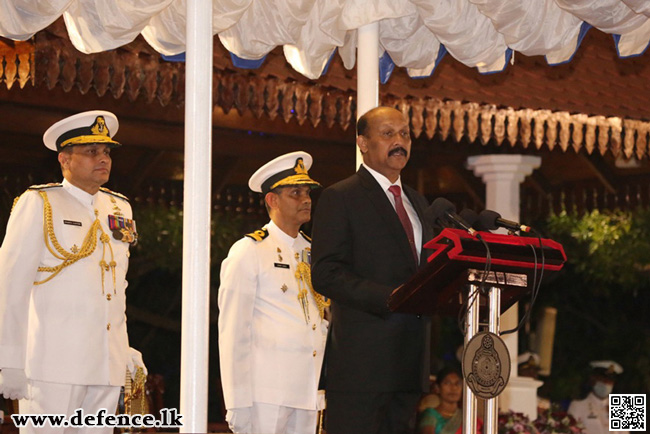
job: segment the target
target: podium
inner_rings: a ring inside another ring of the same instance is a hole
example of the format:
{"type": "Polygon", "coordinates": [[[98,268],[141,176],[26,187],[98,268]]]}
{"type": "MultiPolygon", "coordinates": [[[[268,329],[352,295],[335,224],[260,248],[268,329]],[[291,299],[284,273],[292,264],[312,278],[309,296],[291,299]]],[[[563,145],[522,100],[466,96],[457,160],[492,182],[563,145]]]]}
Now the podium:
{"type": "MultiPolygon", "coordinates": [[[[446,228],[435,238],[425,244],[424,248],[433,250],[427,262],[408,282],[394,290],[389,298],[388,305],[391,311],[427,315],[436,313],[444,315],[458,315],[461,307],[465,316],[465,351],[468,344],[478,332],[481,325],[494,335],[500,335],[499,316],[532,290],[532,285],[539,283],[543,273],[544,278],[560,270],[566,261],[566,256],[562,245],[552,240],[481,232],[476,237],[463,230],[446,228]]],[[[476,433],[476,414],[477,398],[465,381],[463,397],[463,434],[476,433]]],[[[496,434],[498,419],[497,395],[500,391],[496,395],[486,399],[484,434],[496,434]]]]}

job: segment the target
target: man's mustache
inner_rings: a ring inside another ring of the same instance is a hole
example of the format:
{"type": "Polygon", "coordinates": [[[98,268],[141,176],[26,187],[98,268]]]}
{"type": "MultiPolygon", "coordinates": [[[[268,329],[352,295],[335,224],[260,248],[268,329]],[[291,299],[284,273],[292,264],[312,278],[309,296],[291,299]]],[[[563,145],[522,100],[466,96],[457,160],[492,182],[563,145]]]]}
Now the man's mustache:
{"type": "Polygon", "coordinates": [[[407,157],[408,156],[408,152],[405,148],[401,147],[397,147],[388,152],[390,157],[391,156],[397,155],[401,153],[404,157],[407,157]]]}

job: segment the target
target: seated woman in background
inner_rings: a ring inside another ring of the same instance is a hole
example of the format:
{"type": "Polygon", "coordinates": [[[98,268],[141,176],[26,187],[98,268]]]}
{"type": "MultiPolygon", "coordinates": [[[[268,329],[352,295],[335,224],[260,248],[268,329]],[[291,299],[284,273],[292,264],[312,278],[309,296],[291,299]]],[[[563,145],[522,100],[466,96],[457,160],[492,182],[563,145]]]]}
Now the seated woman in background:
{"type": "MultiPolygon", "coordinates": [[[[452,367],[448,367],[441,370],[438,374],[436,378],[437,391],[440,397],[440,404],[434,408],[427,408],[421,413],[418,432],[421,434],[462,434],[462,409],[458,406],[462,398],[463,384],[462,375],[458,369],[452,367]]],[[[478,432],[482,433],[482,420],[477,420],[478,432]]]]}

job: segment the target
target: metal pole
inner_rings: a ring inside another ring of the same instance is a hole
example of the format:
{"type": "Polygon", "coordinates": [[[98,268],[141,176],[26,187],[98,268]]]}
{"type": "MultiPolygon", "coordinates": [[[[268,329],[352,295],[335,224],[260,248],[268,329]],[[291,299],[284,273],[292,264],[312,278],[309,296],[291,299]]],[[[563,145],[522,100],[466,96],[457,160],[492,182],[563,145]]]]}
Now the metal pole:
{"type": "MultiPolygon", "coordinates": [[[[379,103],[378,86],[379,88],[379,46],[378,23],[374,22],[360,27],[357,31],[358,38],[357,49],[357,119],[371,109],[377,107],[379,103]]],[[[362,162],[362,156],[357,146],[356,157],[356,169],[362,162]]]]}
{"type": "MultiPolygon", "coordinates": [[[[499,335],[500,326],[499,322],[500,314],[501,289],[497,287],[491,287],[489,290],[489,311],[488,328],[489,332],[499,335]]],[[[491,399],[486,399],[485,414],[485,434],[496,434],[498,430],[498,396],[491,399]]]]}
{"type": "MultiPolygon", "coordinates": [[[[466,317],[466,329],[464,341],[465,347],[478,331],[479,317],[479,296],[472,297],[472,294],[479,294],[479,289],[477,285],[470,284],[467,297],[469,299],[466,317]]],[[[463,397],[463,423],[462,430],[463,434],[476,434],[477,406],[477,398],[465,382],[463,397]]]]}
{"type": "Polygon", "coordinates": [[[186,77],[184,191],[182,305],[181,379],[180,398],[180,412],[183,416],[184,426],[180,429],[180,433],[194,433],[207,432],[209,300],[211,181],[213,44],[212,23],[212,1],[186,0],[186,77]]]}

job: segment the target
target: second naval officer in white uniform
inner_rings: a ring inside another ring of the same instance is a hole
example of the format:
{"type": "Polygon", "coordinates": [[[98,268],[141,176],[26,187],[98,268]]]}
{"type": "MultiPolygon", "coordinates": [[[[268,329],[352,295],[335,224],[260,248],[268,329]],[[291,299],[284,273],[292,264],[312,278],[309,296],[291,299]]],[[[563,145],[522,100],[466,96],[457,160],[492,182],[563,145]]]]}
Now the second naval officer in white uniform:
{"type": "Polygon", "coordinates": [[[229,425],[235,433],[311,434],[316,431],[318,410],[324,408],[323,395],[317,391],[327,333],[327,322],[324,316],[328,301],[312,290],[310,269],[311,253],[309,238],[300,232],[300,226],[311,219],[311,189],[320,185],[307,175],[313,159],[306,152],[294,152],[276,158],[256,171],[249,181],[249,186],[254,192],[262,192],[271,220],[266,226],[236,242],[222,264],[219,294],[219,345],[221,376],[229,425]]]}

